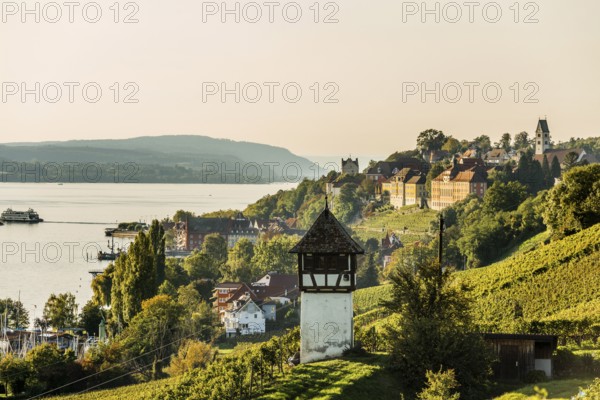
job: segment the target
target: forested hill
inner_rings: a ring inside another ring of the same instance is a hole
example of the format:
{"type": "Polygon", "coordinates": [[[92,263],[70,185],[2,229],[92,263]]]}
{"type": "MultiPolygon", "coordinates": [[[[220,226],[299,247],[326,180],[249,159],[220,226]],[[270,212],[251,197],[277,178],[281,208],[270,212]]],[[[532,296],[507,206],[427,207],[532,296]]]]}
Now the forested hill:
{"type": "MultiPolygon", "coordinates": [[[[286,181],[285,176],[292,178],[300,172],[303,176],[313,178],[317,175],[312,162],[307,159],[296,155],[284,148],[269,145],[212,138],[207,136],[176,135],[170,136],[142,137],[118,140],[77,140],[61,142],[23,143],[0,144],[0,161],[24,163],[56,163],[60,165],[67,163],[92,163],[124,166],[132,163],[139,167],[138,180],[142,182],[202,182],[203,176],[213,183],[239,183],[248,183],[273,181],[286,181]],[[251,162],[261,166],[262,170],[258,174],[256,167],[251,162]],[[263,179],[256,179],[257,175],[261,175],[263,179]]],[[[7,181],[20,181],[8,176],[7,181]]]]}

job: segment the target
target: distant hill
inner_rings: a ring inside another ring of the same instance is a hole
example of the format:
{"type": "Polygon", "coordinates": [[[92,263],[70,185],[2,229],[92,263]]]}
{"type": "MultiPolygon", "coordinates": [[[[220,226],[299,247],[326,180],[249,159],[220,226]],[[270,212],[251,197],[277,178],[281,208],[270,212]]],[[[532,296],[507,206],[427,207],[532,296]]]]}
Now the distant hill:
{"type": "Polygon", "coordinates": [[[24,163],[56,163],[61,165],[65,163],[92,163],[124,166],[132,163],[139,167],[139,182],[162,182],[184,183],[201,182],[206,178],[212,183],[239,183],[256,183],[272,181],[297,181],[296,176],[315,177],[316,173],[312,162],[305,158],[295,155],[286,149],[269,145],[212,138],[206,136],[177,135],[173,136],[142,137],[117,140],[77,140],[61,142],[23,143],[0,144],[0,161],[24,163]]]}

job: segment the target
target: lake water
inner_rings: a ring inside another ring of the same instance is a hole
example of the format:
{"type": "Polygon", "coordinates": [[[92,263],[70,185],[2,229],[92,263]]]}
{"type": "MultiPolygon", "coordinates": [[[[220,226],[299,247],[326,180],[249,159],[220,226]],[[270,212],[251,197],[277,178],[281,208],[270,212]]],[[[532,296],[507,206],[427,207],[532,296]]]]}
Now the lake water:
{"type": "MultiPolygon", "coordinates": [[[[92,278],[88,271],[105,268],[108,263],[90,259],[86,260],[86,254],[95,255],[98,250],[108,251],[104,227],[115,227],[117,221],[139,221],[146,222],[171,216],[179,209],[192,211],[198,214],[224,209],[242,209],[267,194],[273,194],[282,189],[292,189],[296,184],[284,183],[264,185],[209,185],[147,184],[46,184],[0,183],[0,212],[10,207],[16,210],[34,209],[46,221],[39,224],[6,224],[0,227],[0,298],[20,299],[30,313],[30,319],[41,316],[45,302],[52,293],[73,292],[81,308],[92,296],[90,285],[92,278]]],[[[115,239],[115,247],[126,246],[128,239],[115,239]]]]}

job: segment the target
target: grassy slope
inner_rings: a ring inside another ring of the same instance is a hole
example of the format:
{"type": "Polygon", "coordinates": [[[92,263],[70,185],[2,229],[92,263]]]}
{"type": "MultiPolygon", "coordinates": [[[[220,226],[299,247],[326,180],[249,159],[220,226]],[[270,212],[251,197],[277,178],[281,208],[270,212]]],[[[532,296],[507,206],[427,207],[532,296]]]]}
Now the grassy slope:
{"type": "Polygon", "coordinates": [[[363,220],[358,224],[352,227],[356,235],[363,240],[373,237],[380,239],[385,237],[387,231],[394,231],[399,236],[401,241],[405,243],[411,243],[419,240],[428,233],[431,221],[437,218],[438,212],[431,210],[422,210],[415,206],[409,206],[396,210],[390,210],[374,214],[368,218],[363,220]],[[405,226],[407,229],[406,234],[403,234],[405,226]]]}
{"type": "Polygon", "coordinates": [[[383,366],[386,360],[386,356],[380,355],[372,355],[364,357],[356,357],[332,360],[298,366],[288,375],[283,379],[277,381],[272,388],[266,390],[265,394],[258,399],[265,400],[283,400],[306,399],[333,400],[352,400],[374,399],[383,400],[392,399],[396,400],[400,398],[399,381],[383,366]]]}
{"type": "Polygon", "coordinates": [[[534,387],[537,386],[547,390],[548,392],[548,400],[568,400],[570,399],[579,392],[578,388],[586,388],[592,383],[593,379],[591,377],[586,379],[573,379],[557,380],[541,383],[534,385],[530,385],[514,390],[494,399],[495,400],[525,400],[534,395],[535,391],[534,387]]]}
{"type": "Polygon", "coordinates": [[[514,318],[513,312],[517,303],[523,308],[523,319],[551,319],[563,317],[572,320],[580,320],[584,318],[600,321],[600,302],[597,297],[600,290],[600,224],[574,235],[547,245],[539,245],[537,249],[523,253],[487,267],[458,273],[457,277],[472,286],[476,301],[476,311],[479,320],[485,324],[502,329],[510,325],[514,318]]]}

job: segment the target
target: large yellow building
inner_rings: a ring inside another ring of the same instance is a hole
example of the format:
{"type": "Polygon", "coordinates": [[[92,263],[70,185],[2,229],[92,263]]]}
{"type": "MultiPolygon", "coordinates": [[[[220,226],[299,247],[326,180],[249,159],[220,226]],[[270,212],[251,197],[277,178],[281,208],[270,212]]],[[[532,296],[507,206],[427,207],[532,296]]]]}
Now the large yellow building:
{"type": "Polygon", "coordinates": [[[405,168],[384,182],[382,184],[382,192],[388,192],[390,197],[390,202],[396,209],[404,206],[416,204],[420,204],[427,198],[426,183],[426,176],[419,171],[409,168],[405,168]]]}
{"type": "Polygon", "coordinates": [[[483,197],[487,189],[487,181],[485,169],[481,166],[477,165],[473,166],[462,165],[454,161],[453,166],[443,172],[432,181],[431,208],[437,210],[441,210],[455,203],[464,199],[471,194],[475,194],[480,197],[483,197]]]}

